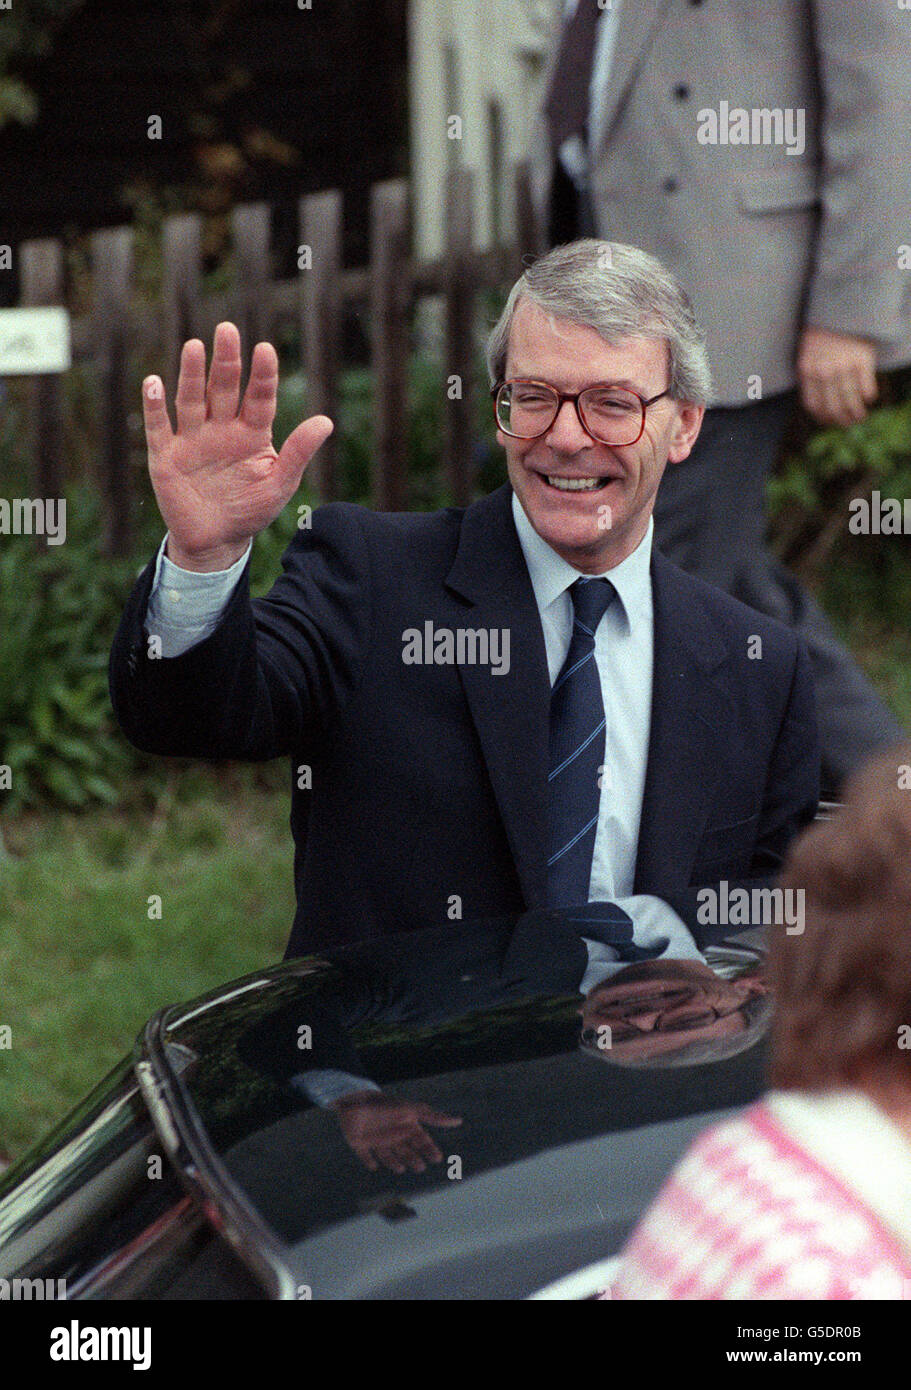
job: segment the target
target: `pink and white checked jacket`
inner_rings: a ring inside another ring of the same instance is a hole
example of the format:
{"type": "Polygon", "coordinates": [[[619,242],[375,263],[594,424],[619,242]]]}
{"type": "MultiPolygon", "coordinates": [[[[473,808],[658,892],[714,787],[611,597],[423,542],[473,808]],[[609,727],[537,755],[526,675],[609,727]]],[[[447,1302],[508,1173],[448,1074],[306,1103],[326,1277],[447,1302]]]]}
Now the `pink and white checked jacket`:
{"type": "Polygon", "coordinates": [[[783,1299],[788,1300],[911,1299],[911,1146],[897,1127],[860,1091],[842,1090],[818,1094],[774,1092],[736,1118],[716,1126],[701,1136],[678,1166],[626,1244],[613,1283],[599,1297],[618,1299],[783,1299]]]}

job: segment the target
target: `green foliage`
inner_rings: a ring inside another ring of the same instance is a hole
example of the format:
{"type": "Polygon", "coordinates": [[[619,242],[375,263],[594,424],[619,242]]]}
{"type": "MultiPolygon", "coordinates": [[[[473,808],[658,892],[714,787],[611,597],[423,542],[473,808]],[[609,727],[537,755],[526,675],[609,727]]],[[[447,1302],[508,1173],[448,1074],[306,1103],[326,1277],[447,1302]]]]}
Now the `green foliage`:
{"type": "Polygon", "coordinates": [[[10,765],[13,786],[2,795],[4,808],[13,812],[49,799],[68,807],[81,807],[93,802],[115,803],[118,799],[118,782],[133,761],[122,739],[115,732],[108,699],[106,673],[107,648],[134,567],[128,563],[103,562],[85,528],[98,519],[98,502],[85,487],[68,500],[68,522],[74,519],[76,534],[63,545],[37,557],[31,537],[3,537],[0,553],[0,669],[4,674],[0,687],[0,762],[10,765]]]}
{"type": "MultiPolygon", "coordinates": [[[[0,536],[0,727],[0,763],[11,767],[11,788],[0,792],[0,809],[10,813],[50,804],[77,810],[100,804],[122,804],[128,777],[142,772],[142,793],[153,798],[159,794],[166,777],[166,763],[140,755],[127,744],[116,726],[108,694],[107,665],[110,648],[132,582],[159,544],[164,528],[153,505],[144,509],[145,519],[134,556],[116,560],[101,554],[102,517],[98,493],[84,483],[67,491],[67,542],[38,556],[31,536],[0,536]]],[[[294,532],[296,512],[292,506],[255,542],[251,573],[253,594],[267,592],[279,569],[281,555],[294,532]]]]}
{"type": "Polygon", "coordinates": [[[825,607],[845,617],[863,611],[870,620],[904,621],[911,595],[911,569],[907,541],[900,537],[889,538],[852,534],[848,528],[850,502],[879,491],[883,497],[911,497],[911,393],[903,377],[893,381],[885,404],[871,411],[866,420],[846,430],[830,429],[815,432],[788,453],[768,488],[773,540],[779,555],[818,588],[825,607]]]}
{"type": "Polygon", "coordinates": [[[878,490],[883,498],[911,497],[911,371],[903,369],[884,378],[882,402],[863,422],[847,430],[812,431],[806,426],[796,434],[769,489],[773,545],[778,554],[813,589],[837,631],[905,726],[911,726],[911,635],[906,618],[911,604],[911,558],[907,537],[852,534],[848,528],[851,503],[878,490]]]}
{"type": "Polygon", "coordinates": [[[911,480],[911,405],[911,401],[875,410],[862,422],[846,430],[826,429],[812,436],[801,454],[787,459],[780,473],[770,484],[770,504],[773,515],[777,515],[790,505],[796,505],[802,512],[801,520],[806,525],[819,525],[829,519],[828,508],[833,482],[840,488],[846,485],[854,490],[853,495],[862,495],[866,485],[888,488],[891,495],[902,495],[911,480]]]}

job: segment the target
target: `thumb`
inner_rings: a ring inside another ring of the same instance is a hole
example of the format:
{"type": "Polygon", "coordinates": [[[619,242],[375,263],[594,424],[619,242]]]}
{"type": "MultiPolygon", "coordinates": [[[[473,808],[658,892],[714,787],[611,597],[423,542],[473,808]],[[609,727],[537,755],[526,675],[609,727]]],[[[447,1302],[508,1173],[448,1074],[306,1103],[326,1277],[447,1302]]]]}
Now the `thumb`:
{"type": "Polygon", "coordinates": [[[875,360],[868,360],[863,363],[860,370],[861,374],[861,391],[864,401],[869,404],[876,400],[879,394],[877,381],[875,360]]]}
{"type": "Polygon", "coordinates": [[[305,420],[289,435],[278,455],[278,467],[283,478],[293,491],[296,488],[304,471],[317,451],[333,431],[335,425],[326,415],[316,415],[305,420]]]}

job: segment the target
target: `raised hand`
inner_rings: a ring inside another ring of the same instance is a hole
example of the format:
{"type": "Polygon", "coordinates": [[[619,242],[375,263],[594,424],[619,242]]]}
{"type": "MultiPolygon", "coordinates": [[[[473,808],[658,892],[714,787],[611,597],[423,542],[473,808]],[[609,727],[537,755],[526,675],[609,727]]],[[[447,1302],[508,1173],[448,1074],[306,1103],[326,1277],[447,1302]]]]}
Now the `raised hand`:
{"type": "Polygon", "coordinates": [[[333,428],[332,420],[317,414],[298,425],[278,453],[271,443],[278,384],[278,359],[274,347],[265,341],[255,345],[246,392],[238,410],[241,373],[240,335],[234,323],[222,322],[216,326],[211,365],[207,383],[205,347],[200,339],[191,339],[183,345],[175,402],[177,429],[173,431],[161,378],[152,375],[143,381],[143,407],[150,476],[162,516],[168,530],[167,557],[182,568],[209,571],[227,568],[243,554],[249,540],[273,521],[297,490],[303,471],[333,428]]]}

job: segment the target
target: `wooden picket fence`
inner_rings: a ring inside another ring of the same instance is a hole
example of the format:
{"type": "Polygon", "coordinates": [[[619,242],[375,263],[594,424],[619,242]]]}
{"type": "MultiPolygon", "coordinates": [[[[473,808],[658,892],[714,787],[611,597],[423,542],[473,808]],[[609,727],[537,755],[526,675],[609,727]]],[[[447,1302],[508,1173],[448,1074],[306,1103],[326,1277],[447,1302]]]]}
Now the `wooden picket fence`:
{"type": "MultiPolygon", "coordinates": [[[[96,371],[100,446],[99,475],[104,493],[105,549],[111,556],[128,553],[132,539],[128,417],[137,404],[126,397],[131,353],[157,362],[172,400],[181,343],[194,335],[209,343],[216,323],[227,317],[238,323],[246,357],[254,342],[272,337],[279,325],[296,322],[300,329],[301,363],[308,384],[310,412],[335,416],[341,366],[341,328],[346,305],[368,306],[374,399],[372,502],[380,510],[406,507],[407,459],[407,368],[412,310],[422,296],[442,296],[445,302],[444,376],[458,375],[463,387],[460,399],[447,400],[441,461],[454,505],[465,505],[472,491],[472,394],[475,296],[481,290],[506,287],[522,272],[523,259],[542,250],[532,204],[527,166],[520,165],[514,175],[515,243],[477,253],[473,248],[473,178],[469,169],[452,168],[446,182],[445,253],[432,262],[416,263],[409,253],[408,181],[391,179],[371,187],[368,266],[342,269],[342,197],[336,189],[302,196],[298,208],[300,244],[311,248],[311,266],[289,282],[270,279],[270,208],[265,202],[238,206],[231,217],[237,283],[226,295],[201,293],[201,218],[193,213],[170,216],[163,225],[163,289],[159,304],[136,306],[132,292],[133,229],[126,227],[97,231],[90,236],[93,312],[72,321],[73,362],[92,364],[96,371]]],[[[34,497],[62,496],[63,377],[45,374],[28,380],[30,485],[34,497]]],[[[58,239],[40,239],[20,245],[21,305],[65,305],[64,248],[58,239]]],[[[337,447],[334,434],[321,450],[307,477],[320,501],[338,496],[337,447]]]]}

